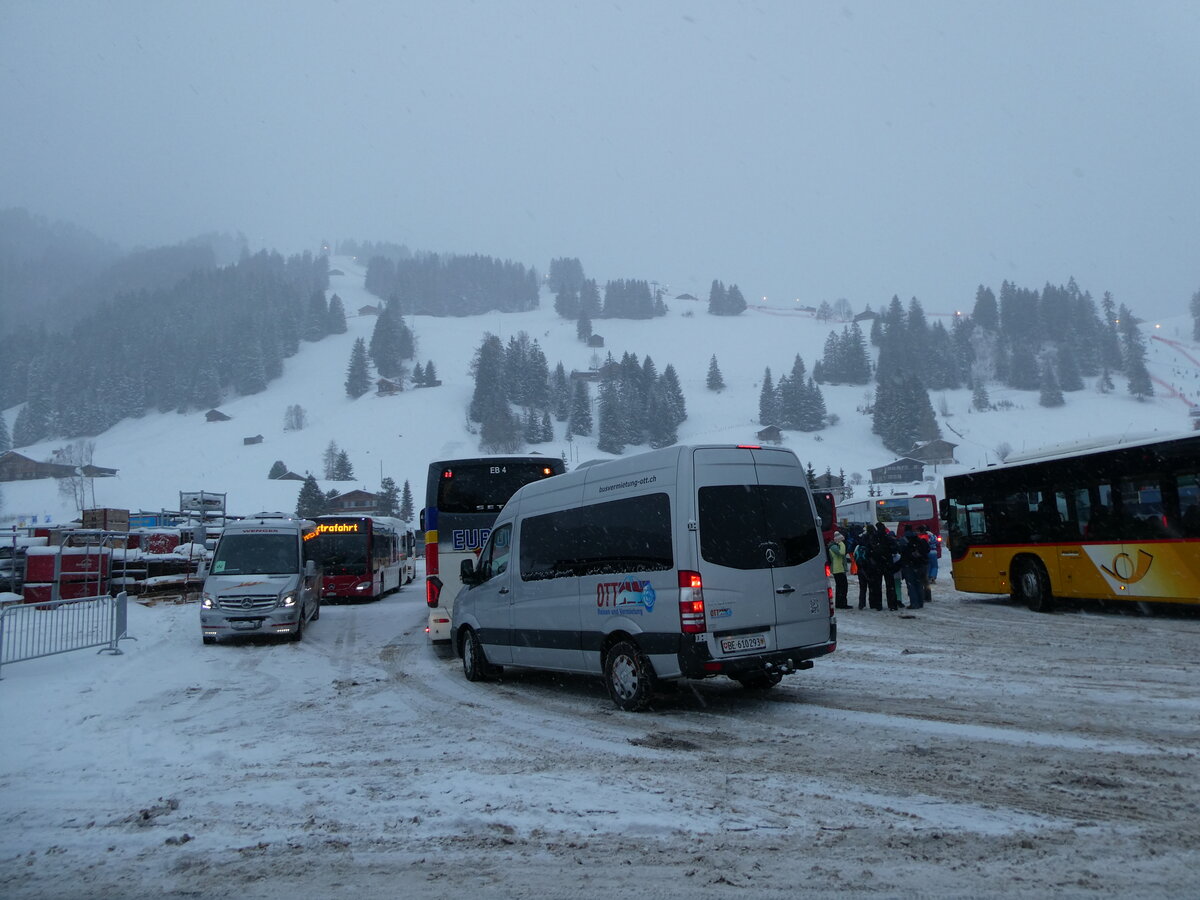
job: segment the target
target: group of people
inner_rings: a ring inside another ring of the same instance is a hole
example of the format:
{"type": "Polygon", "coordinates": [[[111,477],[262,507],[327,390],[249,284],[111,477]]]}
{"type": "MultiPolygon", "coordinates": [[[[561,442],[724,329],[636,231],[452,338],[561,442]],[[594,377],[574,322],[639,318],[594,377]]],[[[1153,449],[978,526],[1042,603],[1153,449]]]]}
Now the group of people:
{"type": "Polygon", "coordinates": [[[856,571],[859,587],[858,609],[883,610],[885,601],[889,610],[920,609],[931,599],[929,586],[937,577],[937,553],[926,527],[921,524],[898,538],[881,522],[864,528],[854,525],[845,526],[848,534],[836,531],[828,548],[829,568],[835,584],[835,608],[849,609],[848,574],[856,571]],[[902,601],[906,588],[908,603],[902,601]]]}

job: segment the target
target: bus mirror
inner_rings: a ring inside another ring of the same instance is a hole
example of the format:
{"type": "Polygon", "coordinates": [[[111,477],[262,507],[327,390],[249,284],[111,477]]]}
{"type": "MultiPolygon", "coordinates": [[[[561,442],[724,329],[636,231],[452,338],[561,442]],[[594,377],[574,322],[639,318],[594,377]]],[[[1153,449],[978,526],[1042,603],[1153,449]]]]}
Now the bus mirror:
{"type": "Polygon", "coordinates": [[[950,520],[950,505],[948,499],[942,499],[939,503],[939,514],[941,519],[948,521],[950,520]]]}
{"type": "Polygon", "coordinates": [[[463,559],[460,565],[460,576],[463,584],[469,586],[473,586],[479,582],[474,569],[471,559],[463,559]]]}

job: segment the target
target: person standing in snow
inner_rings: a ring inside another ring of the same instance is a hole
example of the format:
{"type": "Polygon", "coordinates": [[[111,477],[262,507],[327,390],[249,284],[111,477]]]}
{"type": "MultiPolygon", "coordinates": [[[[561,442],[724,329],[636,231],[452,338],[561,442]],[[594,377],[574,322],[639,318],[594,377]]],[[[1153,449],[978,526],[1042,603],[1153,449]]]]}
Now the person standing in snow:
{"type": "Polygon", "coordinates": [[[900,555],[901,572],[907,588],[910,609],[918,609],[924,606],[928,565],[929,544],[915,531],[909,531],[901,542],[900,555]]]}
{"type": "Polygon", "coordinates": [[[848,563],[846,544],[843,534],[836,531],[828,548],[828,555],[830,571],[835,583],[835,609],[848,609],[848,584],[846,571],[848,563]]]}

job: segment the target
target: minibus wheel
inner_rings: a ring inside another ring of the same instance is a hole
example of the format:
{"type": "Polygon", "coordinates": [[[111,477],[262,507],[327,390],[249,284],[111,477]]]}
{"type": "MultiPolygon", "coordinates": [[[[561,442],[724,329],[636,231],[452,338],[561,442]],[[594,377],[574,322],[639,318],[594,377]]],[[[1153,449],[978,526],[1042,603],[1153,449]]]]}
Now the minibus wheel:
{"type": "Polygon", "coordinates": [[[497,669],[488,663],[482,646],[474,630],[468,627],[464,629],[461,641],[461,649],[464,675],[468,681],[478,682],[496,673],[497,669]]]}
{"type": "Polygon", "coordinates": [[[299,612],[296,630],[288,636],[288,639],[293,642],[298,642],[302,641],[304,632],[304,626],[305,622],[303,614],[303,610],[299,612]]]}
{"type": "Polygon", "coordinates": [[[654,687],[654,675],[649,662],[637,645],[630,641],[620,641],[611,648],[605,658],[605,682],[611,698],[620,709],[628,711],[639,711],[647,708],[652,698],[654,687]]]}

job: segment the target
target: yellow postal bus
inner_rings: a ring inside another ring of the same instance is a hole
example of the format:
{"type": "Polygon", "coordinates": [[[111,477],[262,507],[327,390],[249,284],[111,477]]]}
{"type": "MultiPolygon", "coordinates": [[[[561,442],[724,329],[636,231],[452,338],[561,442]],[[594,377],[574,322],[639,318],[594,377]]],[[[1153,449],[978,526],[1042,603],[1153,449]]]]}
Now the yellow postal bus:
{"type": "Polygon", "coordinates": [[[1052,609],[1054,598],[1065,598],[1191,604],[1200,603],[1200,434],[1123,441],[1102,446],[1062,447],[1008,460],[1003,464],[946,478],[942,515],[947,521],[955,587],[962,592],[1008,593],[1038,612],[1052,609]]]}

